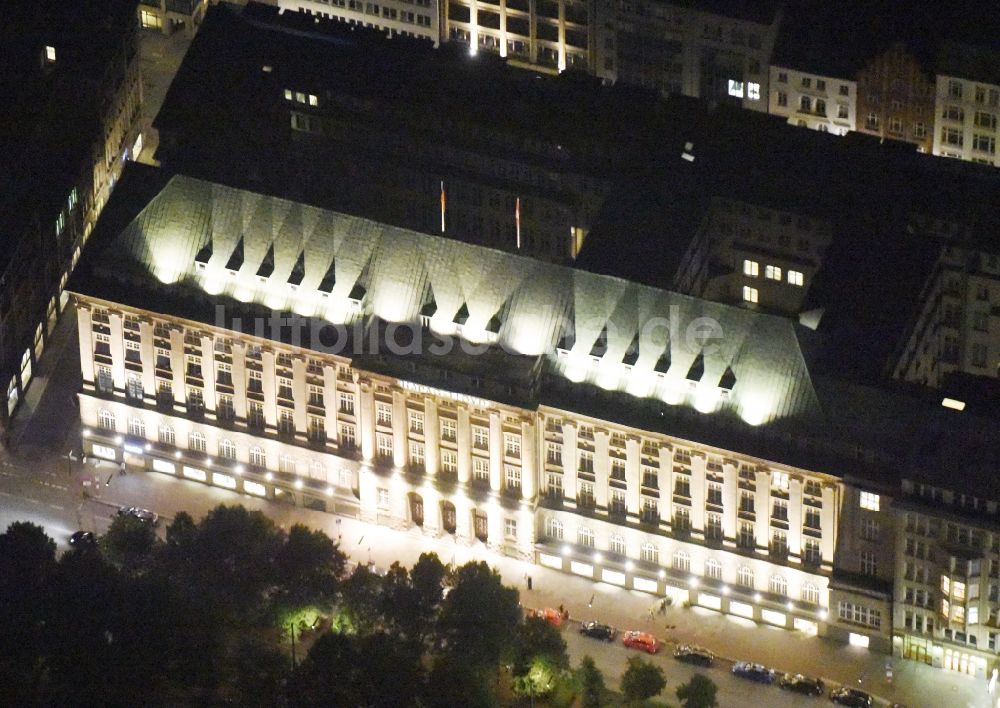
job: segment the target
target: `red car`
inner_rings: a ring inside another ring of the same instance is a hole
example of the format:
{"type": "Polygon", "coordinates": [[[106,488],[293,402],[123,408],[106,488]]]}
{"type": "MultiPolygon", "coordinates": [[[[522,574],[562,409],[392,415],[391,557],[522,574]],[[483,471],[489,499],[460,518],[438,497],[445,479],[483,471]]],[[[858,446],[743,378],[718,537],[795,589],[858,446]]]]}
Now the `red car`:
{"type": "Polygon", "coordinates": [[[557,609],[551,608],[546,608],[544,609],[528,609],[526,612],[527,617],[538,617],[546,621],[555,627],[561,627],[564,617],[557,609]]]}
{"type": "Polygon", "coordinates": [[[624,646],[641,650],[654,655],[660,649],[660,644],[654,636],[648,633],[639,631],[632,630],[624,632],[623,639],[624,646]]]}

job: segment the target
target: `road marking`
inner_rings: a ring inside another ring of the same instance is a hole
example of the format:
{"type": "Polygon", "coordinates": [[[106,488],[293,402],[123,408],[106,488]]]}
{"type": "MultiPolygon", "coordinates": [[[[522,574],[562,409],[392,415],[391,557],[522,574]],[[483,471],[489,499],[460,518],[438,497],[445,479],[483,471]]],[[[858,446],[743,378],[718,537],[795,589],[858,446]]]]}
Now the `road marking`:
{"type": "Polygon", "coordinates": [[[14,495],[10,493],[6,492],[0,491],[0,495],[9,497],[13,497],[14,495]]]}
{"type": "Polygon", "coordinates": [[[48,506],[51,508],[59,510],[64,510],[64,507],[56,504],[49,504],[48,506]]]}
{"type": "Polygon", "coordinates": [[[24,497],[26,500],[30,502],[35,504],[39,504],[41,503],[40,501],[33,498],[28,497],[24,497]]]}

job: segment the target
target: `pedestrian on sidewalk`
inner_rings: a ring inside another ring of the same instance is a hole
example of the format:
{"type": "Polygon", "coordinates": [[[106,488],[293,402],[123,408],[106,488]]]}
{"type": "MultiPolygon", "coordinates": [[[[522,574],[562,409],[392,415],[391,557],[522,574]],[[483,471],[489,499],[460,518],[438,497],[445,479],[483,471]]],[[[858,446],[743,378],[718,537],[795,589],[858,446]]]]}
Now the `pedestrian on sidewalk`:
{"type": "Polygon", "coordinates": [[[123,460],[120,464],[119,472],[120,476],[125,476],[126,472],[126,465],[124,461],[123,460]]]}

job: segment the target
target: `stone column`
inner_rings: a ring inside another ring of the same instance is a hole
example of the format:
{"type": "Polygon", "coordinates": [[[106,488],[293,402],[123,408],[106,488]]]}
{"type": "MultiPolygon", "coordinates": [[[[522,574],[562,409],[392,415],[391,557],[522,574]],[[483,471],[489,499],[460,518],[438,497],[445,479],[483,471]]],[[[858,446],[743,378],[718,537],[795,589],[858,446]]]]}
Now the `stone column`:
{"type": "Polygon", "coordinates": [[[769,544],[770,498],[770,472],[766,470],[756,472],[755,511],[755,537],[758,554],[766,555],[769,544]]]}
{"type": "Polygon", "coordinates": [[[123,319],[121,314],[111,313],[109,317],[110,323],[110,348],[113,364],[112,368],[113,384],[116,391],[124,391],[126,382],[124,362],[123,325],[123,319]]]}
{"type": "MultiPolygon", "coordinates": [[[[469,484],[471,477],[471,428],[469,410],[462,405],[457,411],[456,431],[457,453],[457,467],[458,481],[463,484],[469,484]]],[[[472,522],[467,519],[468,524],[472,522]]],[[[472,535],[471,530],[468,535],[472,535]]]]}
{"type": "Polygon", "coordinates": [[[562,427],[563,435],[562,461],[563,467],[563,483],[564,503],[571,508],[576,508],[577,488],[577,426],[575,421],[565,420],[562,427]]]}
{"type": "Polygon", "coordinates": [[[339,440],[338,420],[339,402],[339,396],[337,388],[337,369],[335,365],[325,364],[323,368],[323,389],[325,416],[325,427],[327,434],[327,447],[339,447],[339,443],[334,442],[339,440]]]}
{"type": "Polygon", "coordinates": [[[723,481],[722,490],[723,510],[722,519],[725,547],[735,547],[735,541],[737,533],[737,512],[739,504],[738,470],[735,465],[724,463],[723,468],[723,481]]]}
{"type": "Polygon", "coordinates": [[[789,528],[787,533],[789,552],[789,561],[796,564],[801,563],[802,547],[802,536],[801,532],[803,517],[803,481],[797,477],[791,477],[789,481],[788,522],[789,528]]]}
{"type": "Polygon", "coordinates": [[[356,409],[356,418],[358,422],[356,434],[359,446],[362,452],[363,459],[369,462],[373,460],[375,455],[375,432],[373,387],[370,379],[358,378],[358,393],[356,409]]]}
{"type": "Polygon", "coordinates": [[[707,483],[707,458],[700,458],[696,461],[692,458],[691,477],[691,518],[692,536],[697,539],[703,539],[705,526],[705,510],[707,483]]]}
{"type": "Polygon", "coordinates": [[[641,438],[634,435],[628,435],[626,439],[626,450],[625,469],[627,485],[626,496],[626,504],[629,517],[637,517],[641,512],[640,499],[641,477],[641,438]]]}
{"type": "Polygon", "coordinates": [[[292,370],[293,412],[293,418],[295,429],[295,439],[301,441],[305,441],[308,427],[308,419],[306,402],[308,398],[308,389],[306,381],[306,372],[307,362],[302,358],[297,356],[292,359],[292,370]]]}
{"type": "MultiPolygon", "coordinates": [[[[522,498],[529,501],[535,497],[538,487],[538,470],[542,468],[542,462],[538,451],[537,430],[536,424],[532,418],[523,418],[521,424],[522,498]]],[[[519,534],[523,533],[519,527],[519,534]]]]}
{"type": "Polygon", "coordinates": [[[358,475],[359,509],[362,520],[372,523],[376,521],[378,513],[377,504],[377,478],[369,466],[363,465],[359,468],[358,475]]]}
{"type": "Polygon", "coordinates": [[[274,430],[277,425],[276,384],[275,355],[273,351],[266,350],[262,352],[262,385],[264,397],[263,407],[266,427],[274,430]]]}
{"type": "Polygon", "coordinates": [[[403,469],[407,467],[409,455],[408,444],[408,433],[409,427],[408,412],[405,395],[402,390],[394,387],[392,391],[392,427],[393,449],[393,463],[396,468],[403,469]]]}
{"type": "Polygon", "coordinates": [[[216,372],[214,345],[214,338],[205,334],[201,339],[203,388],[203,398],[205,409],[205,416],[207,420],[216,420],[216,392],[215,388],[216,372]]]}
{"type": "Polygon", "coordinates": [[[607,430],[601,429],[595,429],[594,436],[594,464],[595,486],[595,503],[597,507],[607,509],[609,500],[609,494],[608,485],[610,461],[609,456],[609,434],[607,430]]]}
{"type": "Polygon", "coordinates": [[[424,457],[427,473],[432,476],[436,476],[441,470],[441,454],[440,450],[441,424],[438,420],[438,413],[437,402],[433,396],[427,396],[424,400],[424,457]]]}
{"type": "Polygon", "coordinates": [[[246,366],[246,345],[240,341],[234,341],[232,348],[232,373],[234,392],[234,413],[241,426],[245,427],[247,416],[247,395],[246,395],[248,380],[246,366]]]}
{"type": "Polygon", "coordinates": [[[836,528],[836,486],[825,484],[822,489],[821,531],[822,535],[820,543],[823,565],[829,565],[833,563],[837,529],[836,528]]]}
{"type": "Polygon", "coordinates": [[[181,412],[185,411],[186,395],[185,371],[186,365],[186,357],[183,331],[178,328],[170,328],[172,387],[174,399],[174,411],[181,412]]]}
{"type": "Polygon", "coordinates": [[[95,381],[94,348],[92,322],[92,311],[87,303],[80,301],[77,306],[77,313],[81,372],[84,384],[84,389],[93,390],[95,381]]]}
{"type": "MultiPolygon", "coordinates": [[[[502,422],[500,413],[492,410],[489,414],[489,448],[490,470],[490,486],[492,491],[499,492],[503,485],[503,445],[502,422]]],[[[492,535],[492,519],[491,521],[491,537],[492,535]]]]}
{"type": "Polygon", "coordinates": [[[142,374],[143,398],[145,402],[154,403],[156,398],[155,363],[155,347],[153,337],[154,324],[145,320],[140,320],[140,354],[142,365],[142,374]]]}

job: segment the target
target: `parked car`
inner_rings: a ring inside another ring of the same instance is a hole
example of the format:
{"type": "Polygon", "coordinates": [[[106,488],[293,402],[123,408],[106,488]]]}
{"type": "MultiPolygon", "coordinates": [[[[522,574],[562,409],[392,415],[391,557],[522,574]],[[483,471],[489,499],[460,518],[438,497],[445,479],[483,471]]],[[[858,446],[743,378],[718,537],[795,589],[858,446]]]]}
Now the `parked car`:
{"type": "Polygon", "coordinates": [[[617,630],[609,625],[599,623],[595,621],[583,622],[579,630],[580,634],[597,639],[609,642],[613,641],[617,634],[617,630]]]}
{"type": "Polygon", "coordinates": [[[532,609],[528,608],[526,611],[526,617],[539,617],[555,627],[561,627],[564,619],[562,613],[558,610],[553,608],[537,609],[532,609]]]}
{"type": "Polygon", "coordinates": [[[72,534],[69,540],[69,545],[77,547],[88,547],[96,545],[96,538],[93,532],[80,530],[72,534]]]}
{"type": "Polygon", "coordinates": [[[745,662],[736,662],[732,668],[732,673],[737,676],[760,683],[772,684],[775,680],[775,671],[760,664],[745,662]]]}
{"type": "Polygon", "coordinates": [[[799,693],[810,695],[823,695],[825,692],[825,686],[822,680],[815,678],[806,677],[801,674],[794,674],[786,673],[779,679],[778,684],[780,688],[799,693]]]}
{"type": "Polygon", "coordinates": [[[830,698],[831,702],[841,705],[859,708],[870,708],[872,705],[872,699],[870,695],[860,690],[848,687],[841,687],[830,692],[830,698]]]}
{"type": "Polygon", "coordinates": [[[674,658],[683,662],[708,667],[712,666],[715,657],[713,653],[706,649],[692,645],[679,645],[673,654],[674,658]]]}
{"type": "Polygon", "coordinates": [[[645,651],[651,654],[655,654],[661,646],[654,636],[648,633],[634,630],[630,630],[623,633],[623,642],[624,646],[645,651]]]}
{"type": "Polygon", "coordinates": [[[121,507],[118,512],[118,516],[131,516],[144,523],[147,523],[154,526],[158,523],[158,515],[151,511],[143,508],[135,507],[121,507]]]}

